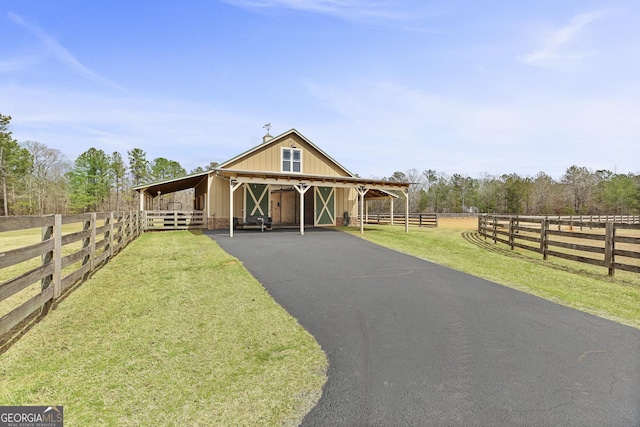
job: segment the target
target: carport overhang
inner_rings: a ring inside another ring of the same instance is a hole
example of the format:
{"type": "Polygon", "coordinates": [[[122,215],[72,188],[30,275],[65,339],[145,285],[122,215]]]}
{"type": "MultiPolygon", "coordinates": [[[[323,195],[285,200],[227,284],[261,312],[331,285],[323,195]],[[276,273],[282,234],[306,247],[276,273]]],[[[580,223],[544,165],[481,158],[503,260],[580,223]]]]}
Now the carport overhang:
{"type": "Polygon", "coordinates": [[[207,171],[189,175],[179,178],[175,178],[134,186],[133,189],[141,193],[145,193],[154,198],[158,193],[165,194],[194,188],[203,180],[207,178],[211,171],[207,171]]]}
{"type": "MultiPolygon", "coordinates": [[[[318,186],[355,189],[358,193],[360,201],[360,225],[361,233],[364,233],[364,199],[399,198],[394,192],[401,192],[405,197],[405,231],[408,232],[408,190],[411,183],[378,180],[345,176],[337,176],[315,175],[283,173],[262,171],[255,171],[232,169],[219,169],[212,172],[217,176],[230,182],[230,207],[232,211],[234,191],[244,183],[254,183],[287,186],[291,186],[302,195],[313,186],[318,186]]],[[[302,219],[304,208],[304,197],[301,197],[300,211],[302,219]]],[[[304,221],[300,220],[300,233],[304,236],[304,221]]],[[[233,225],[231,221],[229,235],[233,238],[233,225]]],[[[234,213],[230,212],[230,219],[234,213]]]]}

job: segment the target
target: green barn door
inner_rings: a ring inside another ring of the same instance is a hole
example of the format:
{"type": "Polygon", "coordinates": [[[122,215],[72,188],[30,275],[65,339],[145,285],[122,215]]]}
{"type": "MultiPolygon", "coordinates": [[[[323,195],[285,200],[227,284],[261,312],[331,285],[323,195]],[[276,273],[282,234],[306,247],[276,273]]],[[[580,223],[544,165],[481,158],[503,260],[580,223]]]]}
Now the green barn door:
{"type": "Polygon", "coordinates": [[[335,187],[315,187],[315,225],[335,225],[335,187]]]}
{"type": "Polygon", "coordinates": [[[245,217],[264,215],[268,216],[269,199],[268,194],[268,184],[245,184],[246,192],[246,208],[245,217]]]}

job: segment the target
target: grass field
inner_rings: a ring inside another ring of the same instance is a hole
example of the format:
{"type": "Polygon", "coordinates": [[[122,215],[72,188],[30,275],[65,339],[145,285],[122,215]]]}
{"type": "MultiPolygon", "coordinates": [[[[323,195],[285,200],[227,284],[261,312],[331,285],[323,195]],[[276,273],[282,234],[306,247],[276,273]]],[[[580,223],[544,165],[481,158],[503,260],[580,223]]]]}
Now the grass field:
{"type": "Polygon", "coordinates": [[[440,219],[438,228],[421,228],[411,227],[409,233],[404,233],[404,226],[366,226],[364,234],[360,234],[358,229],[351,227],[339,227],[339,229],[381,245],[490,280],[580,310],[635,327],[640,329],[640,274],[617,272],[615,277],[609,277],[605,268],[551,257],[548,261],[543,261],[540,254],[524,250],[510,250],[506,245],[496,244],[477,235],[477,219],[440,219]]]}
{"type": "Polygon", "coordinates": [[[295,425],[316,402],[326,379],[327,358],[312,337],[278,305],[237,260],[224,252],[210,239],[200,233],[180,232],[145,233],[62,302],[58,307],[0,356],[0,405],[64,405],[66,426],[102,425],[295,425]]]}

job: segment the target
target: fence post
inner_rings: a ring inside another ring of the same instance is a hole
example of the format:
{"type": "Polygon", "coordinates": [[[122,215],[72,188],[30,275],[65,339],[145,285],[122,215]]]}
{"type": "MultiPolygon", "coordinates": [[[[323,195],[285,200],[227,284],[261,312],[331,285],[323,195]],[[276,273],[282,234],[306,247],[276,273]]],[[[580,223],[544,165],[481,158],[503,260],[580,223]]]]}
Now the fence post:
{"type": "Polygon", "coordinates": [[[482,218],[482,233],[484,237],[485,241],[486,240],[488,236],[487,229],[487,221],[488,215],[485,214],[482,218]]]}
{"type": "MultiPolygon", "coordinates": [[[[51,239],[55,232],[55,225],[53,226],[47,226],[42,228],[42,233],[41,240],[44,241],[51,239]]],[[[46,265],[52,262],[55,251],[55,247],[53,250],[42,255],[42,265],[46,265]]],[[[53,275],[49,275],[41,279],[41,292],[48,288],[51,284],[53,279],[53,275]]],[[[53,302],[52,300],[47,300],[49,301],[45,302],[41,309],[41,315],[46,315],[49,311],[53,302]]]]}
{"type": "Polygon", "coordinates": [[[543,260],[547,261],[548,257],[548,234],[549,226],[548,217],[544,217],[541,223],[541,237],[540,250],[543,255],[543,260]]]}
{"type": "Polygon", "coordinates": [[[422,227],[422,213],[420,213],[419,216],[419,227],[422,227]]]}
{"type": "Polygon", "coordinates": [[[45,241],[53,239],[53,249],[42,255],[42,266],[53,263],[53,273],[41,279],[41,292],[52,286],[54,291],[53,298],[45,302],[41,309],[41,315],[45,315],[50,311],[54,299],[60,296],[61,290],[61,215],[57,213],[54,217],[54,224],[51,226],[43,227],[41,240],[45,241]]]}
{"type": "Polygon", "coordinates": [[[510,217],[509,220],[509,241],[510,249],[513,250],[514,250],[514,217],[510,217]]]}
{"type": "Polygon", "coordinates": [[[114,213],[112,210],[108,219],[109,223],[109,237],[107,241],[107,243],[109,246],[109,257],[110,259],[113,255],[114,251],[113,250],[113,245],[114,223],[114,213]]]}
{"type": "MultiPolygon", "coordinates": [[[[82,248],[84,249],[91,246],[91,236],[88,237],[83,238],[82,248]]],[[[82,263],[82,267],[83,266],[89,263],[91,258],[91,252],[83,257],[82,263]]],[[[84,221],[83,224],[83,231],[90,230],[91,228],[91,219],[88,220],[90,221],[84,221]]],[[[90,273],[88,272],[84,274],[83,280],[87,280],[86,279],[90,273]]]]}
{"type": "Polygon", "coordinates": [[[62,234],[62,215],[57,213],[54,217],[54,228],[55,232],[54,243],[54,269],[53,278],[54,294],[54,298],[60,297],[62,289],[61,288],[61,277],[62,244],[61,240],[62,234]]]}
{"type": "Polygon", "coordinates": [[[131,242],[132,238],[132,218],[131,211],[129,211],[129,212],[126,218],[127,218],[125,230],[126,230],[126,237],[127,245],[131,242]]]}
{"type": "Polygon", "coordinates": [[[493,240],[494,244],[497,243],[497,220],[495,216],[493,218],[493,240]]]}
{"type": "Polygon", "coordinates": [[[90,262],[90,271],[93,271],[95,267],[94,263],[95,257],[96,232],[96,224],[97,220],[96,217],[97,217],[96,213],[91,213],[91,239],[90,262]]]}
{"type": "Polygon", "coordinates": [[[614,265],[613,267],[614,261],[615,235],[615,226],[613,222],[607,222],[605,228],[605,266],[608,267],[608,276],[614,276],[615,272],[614,265]]]}
{"type": "Polygon", "coordinates": [[[90,230],[90,236],[84,239],[83,240],[83,249],[89,247],[89,253],[83,257],[82,266],[89,264],[89,270],[83,275],[83,280],[87,279],[94,268],[95,245],[96,233],[96,213],[91,213],[89,221],[84,221],[83,230],[90,230]]]}

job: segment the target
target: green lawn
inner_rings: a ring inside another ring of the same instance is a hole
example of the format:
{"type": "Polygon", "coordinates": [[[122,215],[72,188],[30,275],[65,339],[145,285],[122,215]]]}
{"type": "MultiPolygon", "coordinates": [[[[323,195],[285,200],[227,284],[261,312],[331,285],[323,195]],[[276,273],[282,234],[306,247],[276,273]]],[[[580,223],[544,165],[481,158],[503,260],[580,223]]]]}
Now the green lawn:
{"type": "Polygon", "coordinates": [[[326,379],[327,359],[312,336],[279,306],[237,260],[224,252],[209,238],[199,233],[181,232],[145,233],[75,291],[54,311],[0,356],[0,405],[64,405],[66,426],[107,425],[295,425],[316,402],[326,379]]]}
{"type": "Polygon", "coordinates": [[[512,251],[505,245],[496,245],[479,237],[468,221],[459,221],[460,226],[455,226],[455,219],[438,228],[410,228],[409,234],[405,233],[403,226],[367,226],[362,236],[357,227],[338,227],[339,229],[381,245],[443,265],[548,299],[567,306],[635,327],[640,329],[640,274],[617,272],[615,277],[608,277],[606,268],[552,258],[548,261],[543,261],[541,255],[523,250],[512,251]]]}

